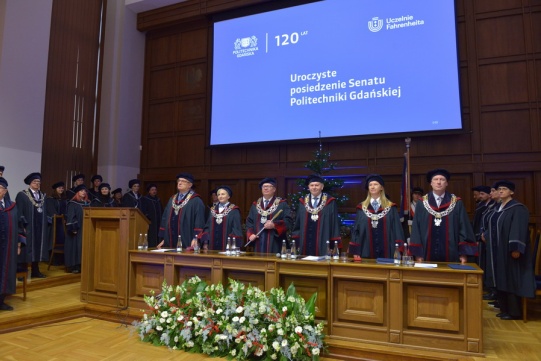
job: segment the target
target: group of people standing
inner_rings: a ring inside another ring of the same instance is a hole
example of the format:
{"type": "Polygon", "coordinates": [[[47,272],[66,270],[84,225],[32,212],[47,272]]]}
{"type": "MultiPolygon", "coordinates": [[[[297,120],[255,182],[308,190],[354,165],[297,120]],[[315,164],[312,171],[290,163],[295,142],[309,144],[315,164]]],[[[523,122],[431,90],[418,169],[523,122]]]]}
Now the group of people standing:
{"type": "Polygon", "coordinates": [[[149,229],[149,241],[157,245],[158,229],[162,214],[162,205],[157,196],[157,187],[153,183],[147,186],[148,194],[142,196],[139,192],[140,181],[136,179],[129,181],[130,189],[123,197],[121,187],[112,192],[109,184],[104,182],[100,175],[92,176],[91,187],[87,188],[85,184],[85,177],[82,173],[72,177],[73,186],[67,190],[64,182],[60,181],[53,184],[50,197],[41,190],[42,175],[37,172],[31,173],[23,180],[29,187],[17,193],[14,202],[9,195],[7,180],[2,176],[6,167],[0,166],[0,310],[12,310],[12,307],[4,303],[5,295],[15,293],[17,271],[26,271],[30,265],[30,278],[45,278],[39,267],[40,262],[49,261],[53,243],[64,245],[64,262],[68,272],[77,273],[81,272],[83,207],[139,207],[151,222],[149,229]],[[56,227],[56,232],[51,231],[56,227]],[[56,238],[52,239],[54,233],[56,238]]]}
{"type": "MultiPolygon", "coordinates": [[[[470,258],[478,256],[485,275],[485,284],[491,297],[497,298],[501,312],[497,315],[504,320],[520,318],[521,297],[533,297],[535,287],[528,231],[528,211],[524,205],[513,199],[515,185],[508,181],[497,182],[490,190],[490,197],[486,197],[479,203],[472,226],[462,200],[447,190],[451,175],[446,169],[434,169],[426,174],[432,191],[425,194],[421,188],[414,188],[412,193],[410,241],[406,240],[396,204],[392,203],[386,195],[384,178],[377,174],[367,175],[365,185],[367,196],[357,207],[348,253],[366,258],[392,258],[396,248],[415,257],[416,261],[445,262],[465,262],[470,258]]],[[[177,191],[162,209],[155,184],[148,184],[146,196],[140,195],[140,180],[134,179],[129,182],[129,191],[122,196],[120,187],[111,193],[111,188],[98,174],[91,179],[92,187],[87,190],[82,174],[73,177],[73,187],[64,193],[64,182],[55,183],[50,198],[40,191],[41,174],[32,173],[24,179],[29,188],[18,193],[15,204],[10,201],[5,179],[0,176],[0,230],[2,270],[0,274],[0,310],[10,308],[3,303],[3,295],[14,292],[14,269],[3,266],[16,258],[19,265],[32,264],[32,277],[45,277],[39,270],[38,262],[48,260],[52,240],[47,236],[51,218],[55,215],[64,215],[66,224],[65,245],[66,266],[74,273],[80,272],[82,241],[82,216],[84,207],[138,207],[151,221],[148,234],[149,247],[177,247],[179,241],[184,249],[197,246],[206,249],[223,251],[230,238],[239,247],[243,246],[244,235],[239,207],[231,202],[233,191],[226,185],[215,188],[216,198],[208,211],[201,196],[193,190],[195,178],[189,173],[181,173],[176,176],[177,191]]],[[[324,191],[324,179],[314,174],[305,180],[308,194],[301,198],[294,215],[286,199],[276,196],[277,184],[275,178],[264,178],[258,183],[262,195],[252,203],[246,221],[246,246],[250,245],[259,253],[279,253],[289,233],[302,255],[325,256],[330,248],[341,247],[340,224],[336,199],[324,191]]],[[[489,192],[485,186],[482,191],[489,192]]]]}
{"type": "Polygon", "coordinates": [[[483,297],[495,307],[501,309],[497,315],[500,319],[507,320],[520,319],[522,314],[522,304],[521,299],[525,297],[530,298],[535,297],[535,289],[534,262],[531,248],[528,225],[529,217],[528,209],[524,205],[513,198],[516,185],[512,182],[503,180],[497,182],[492,186],[477,186],[473,190],[478,192],[478,200],[473,222],[473,226],[479,246],[478,261],[480,266],[484,271],[484,286],[487,292],[483,297]]]}
{"type": "MultiPolygon", "coordinates": [[[[326,255],[327,240],[332,244],[340,240],[338,210],[335,199],[324,192],[324,180],[318,176],[311,176],[306,183],[309,193],[302,198],[294,219],[290,207],[285,199],[276,196],[277,183],[274,178],[264,178],[258,183],[262,196],[252,203],[245,223],[247,241],[245,246],[251,245],[257,253],[279,253],[283,242],[287,237],[287,232],[291,231],[292,240],[295,240],[300,253],[308,255],[326,255]]],[[[179,173],[177,177],[177,193],[170,198],[165,208],[161,224],[159,237],[164,239],[158,247],[175,247],[180,236],[183,248],[198,246],[210,250],[224,250],[229,237],[238,247],[243,246],[243,234],[240,208],[229,201],[233,193],[229,186],[216,187],[217,200],[212,205],[205,222],[205,206],[203,200],[193,189],[194,177],[188,173],[179,173]]]]}

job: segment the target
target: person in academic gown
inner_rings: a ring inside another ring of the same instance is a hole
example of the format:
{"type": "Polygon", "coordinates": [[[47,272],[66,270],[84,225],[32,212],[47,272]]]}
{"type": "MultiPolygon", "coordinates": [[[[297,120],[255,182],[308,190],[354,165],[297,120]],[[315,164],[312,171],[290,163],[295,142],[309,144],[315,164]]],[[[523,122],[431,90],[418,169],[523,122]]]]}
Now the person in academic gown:
{"type": "Polygon", "coordinates": [[[221,186],[217,188],[217,196],[218,200],[217,204],[213,205],[210,210],[210,215],[207,221],[202,234],[198,237],[203,249],[215,250],[222,251],[226,249],[227,239],[231,238],[237,247],[241,247],[243,238],[241,220],[241,215],[239,207],[229,201],[233,193],[230,187],[226,186],[221,186]]]}
{"type": "Polygon", "coordinates": [[[140,193],[140,185],[141,183],[139,179],[133,179],[129,181],[129,186],[130,190],[123,195],[121,203],[122,207],[139,208],[143,214],[145,214],[145,210],[141,200],[142,196],[140,193]]]}
{"type": "Polygon", "coordinates": [[[152,183],[147,186],[147,194],[142,198],[143,208],[145,209],[147,217],[150,221],[148,232],[148,244],[150,248],[155,248],[159,242],[158,241],[158,237],[160,225],[163,214],[163,207],[161,201],[157,195],[157,185],[152,183]]]}
{"type": "Polygon", "coordinates": [[[506,180],[495,183],[500,195],[501,203],[495,211],[491,221],[491,226],[497,234],[497,240],[495,257],[496,269],[496,283],[500,313],[496,315],[503,320],[521,319],[522,314],[522,297],[535,298],[535,286],[534,266],[528,229],[529,211],[524,205],[513,199],[515,184],[506,180]]]}
{"type": "MultiPolygon", "coordinates": [[[[480,185],[473,188],[479,192],[478,197],[478,203],[476,203],[476,208],[474,214],[472,225],[474,233],[478,246],[478,253],[475,258],[469,261],[476,262],[484,271],[485,262],[483,258],[486,252],[485,243],[482,239],[483,225],[483,218],[489,205],[492,201],[490,195],[491,188],[487,186],[480,185]]],[[[487,296],[483,299],[494,299],[493,295],[487,296]]]]}
{"type": "Polygon", "coordinates": [[[117,207],[122,207],[122,189],[120,188],[116,188],[111,192],[114,205],[117,207]]]}
{"type": "Polygon", "coordinates": [[[71,199],[75,196],[75,192],[74,189],[80,185],[84,184],[85,180],[85,175],[83,174],[77,174],[72,177],[72,184],[73,184],[72,188],[68,189],[66,192],[66,197],[69,201],[71,199]]]}
{"type": "Polygon", "coordinates": [[[90,207],[104,207],[106,208],[117,207],[110,193],[111,187],[108,183],[101,183],[98,187],[98,195],[93,198],[90,203],[90,207]]]}
{"type": "Polygon", "coordinates": [[[193,239],[201,233],[205,224],[205,206],[201,196],[192,189],[194,181],[193,175],[186,173],[181,173],[177,175],[177,188],[178,192],[169,199],[164,211],[162,218],[158,237],[163,240],[158,244],[157,248],[165,247],[170,248],[176,246],[179,234],[181,236],[182,246],[184,249],[190,247],[193,239]]]}
{"type": "Polygon", "coordinates": [[[427,173],[427,179],[433,190],[423,197],[423,203],[417,204],[415,216],[413,220],[409,251],[418,261],[424,260],[434,262],[466,262],[468,255],[473,256],[478,251],[472,227],[463,203],[460,198],[446,191],[451,174],[446,169],[435,169],[427,173]]]}
{"type": "Polygon", "coordinates": [[[387,199],[384,188],[384,182],[382,177],[376,174],[367,176],[365,186],[368,191],[367,197],[362,203],[357,206],[356,219],[351,234],[351,239],[349,253],[359,255],[364,258],[393,258],[396,243],[398,243],[401,251],[403,251],[404,240],[404,236],[396,205],[387,199]]]}
{"type": "Polygon", "coordinates": [[[48,233],[48,238],[50,239],[51,247],[54,241],[58,245],[65,245],[65,240],[64,225],[67,209],[67,202],[65,188],[65,182],[60,181],[52,185],[53,190],[51,196],[47,197],[45,201],[45,205],[49,228],[48,233]],[[54,223],[52,222],[56,222],[56,240],[53,240],[54,231],[53,231],[54,223]],[[58,216],[63,214],[64,220],[61,218],[54,218],[54,216],[58,216]]]}
{"type": "Polygon", "coordinates": [[[83,208],[90,206],[87,197],[87,189],[85,185],[81,184],[74,189],[75,195],[68,203],[67,208],[66,226],[67,230],[67,236],[65,246],[65,262],[67,269],[73,273],[81,273],[82,246],[83,230],[83,208]]]}
{"type": "Polygon", "coordinates": [[[483,296],[484,299],[491,300],[497,300],[497,294],[495,274],[495,265],[494,256],[496,252],[497,236],[497,232],[496,227],[490,226],[497,223],[497,217],[501,214],[499,213],[495,215],[495,211],[500,208],[500,194],[495,185],[491,186],[490,201],[482,216],[481,223],[481,240],[484,245],[479,253],[480,259],[480,267],[484,270],[483,279],[483,287],[487,290],[487,294],[483,296]],[[494,223],[492,220],[494,217],[494,223]]]}
{"type": "Polygon", "coordinates": [[[88,198],[91,202],[94,198],[99,197],[100,193],[100,185],[103,181],[103,179],[101,175],[97,174],[98,175],[94,175],[91,179],[91,188],[88,189],[88,198]]]}
{"type": "Polygon", "coordinates": [[[253,202],[246,220],[247,245],[253,246],[256,253],[268,253],[275,254],[280,252],[282,242],[286,237],[287,231],[293,227],[293,221],[290,208],[285,199],[275,196],[277,183],[275,179],[267,177],[260,181],[259,186],[263,195],[257,201],[253,202]]]}
{"type": "Polygon", "coordinates": [[[5,303],[5,297],[16,292],[17,255],[24,250],[25,241],[23,228],[20,223],[16,204],[6,197],[8,184],[4,178],[0,176],[0,311],[12,311],[13,307],[5,303]]]}
{"type": "Polygon", "coordinates": [[[328,239],[331,250],[337,240],[338,246],[341,249],[340,224],[337,206],[336,199],[323,192],[324,188],[324,179],[317,175],[313,175],[307,179],[307,185],[310,193],[301,199],[296,214],[296,219],[292,234],[292,238],[296,241],[300,254],[314,256],[325,256],[327,252],[327,247],[326,242],[328,239]]]}
{"type": "Polygon", "coordinates": [[[29,185],[29,188],[18,193],[16,197],[16,202],[20,221],[25,225],[27,243],[24,251],[18,256],[20,269],[26,269],[28,263],[31,263],[31,278],[45,278],[45,275],[40,272],[39,267],[39,262],[49,260],[49,252],[52,246],[50,240],[47,236],[48,229],[47,226],[47,218],[45,210],[45,194],[40,191],[41,181],[41,174],[36,172],[28,175],[24,180],[25,184],[29,185]]]}

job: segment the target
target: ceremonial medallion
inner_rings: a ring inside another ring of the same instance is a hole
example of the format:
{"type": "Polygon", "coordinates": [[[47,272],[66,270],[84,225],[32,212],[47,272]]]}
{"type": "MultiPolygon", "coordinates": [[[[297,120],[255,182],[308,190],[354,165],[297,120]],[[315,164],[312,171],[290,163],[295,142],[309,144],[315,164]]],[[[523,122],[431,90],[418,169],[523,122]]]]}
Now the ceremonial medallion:
{"type": "Polygon", "coordinates": [[[260,222],[263,224],[265,224],[267,220],[267,217],[265,216],[261,216],[260,222]]]}
{"type": "Polygon", "coordinates": [[[317,222],[319,218],[318,214],[312,214],[311,217],[312,221],[317,222]]]}
{"type": "Polygon", "coordinates": [[[373,215],[371,219],[371,223],[373,228],[377,228],[378,224],[378,217],[375,215],[373,215]]]}
{"type": "Polygon", "coordinates": [[[440,226],[442,220],[442,216],[441,213],[436,213],[435,215],[434,222],[436,226],[440,226]]]}

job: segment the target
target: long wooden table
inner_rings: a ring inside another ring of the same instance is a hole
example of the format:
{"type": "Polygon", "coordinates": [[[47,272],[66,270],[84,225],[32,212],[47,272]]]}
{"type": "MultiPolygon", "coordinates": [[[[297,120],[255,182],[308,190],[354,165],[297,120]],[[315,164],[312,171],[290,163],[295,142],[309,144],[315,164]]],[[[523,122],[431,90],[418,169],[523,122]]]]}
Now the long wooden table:
{"type": "Polygon", "coordinates": [[[326,324],[325,331],[329,339],[411,347],[432,351],[443,351],[471,355],[481,355],[483,351],[482,330],[482,271],[474,264],[467,264],[474,269],[466,270],[451,269],[446,263],[439,263],[437,268],[423,268],[377,264],[374,259],[360,262],[283,260],[273,255],[245,254],[238,256],[228,256],[214,252],[200,254],[168,252],[162,253],[131,250],[129,254],[129,279],[127,287],[127,303],[130,308],[146,309],[143,296],[153,290],[159,294],[164,279],[169,284],[177,284],[196,275],[209,282],[227,284],[229,278],[267,290],[279,286],[286,289],[292,281],[298,293],[308,299],[314,292],[318,292],[316,318],[326,324]]]}

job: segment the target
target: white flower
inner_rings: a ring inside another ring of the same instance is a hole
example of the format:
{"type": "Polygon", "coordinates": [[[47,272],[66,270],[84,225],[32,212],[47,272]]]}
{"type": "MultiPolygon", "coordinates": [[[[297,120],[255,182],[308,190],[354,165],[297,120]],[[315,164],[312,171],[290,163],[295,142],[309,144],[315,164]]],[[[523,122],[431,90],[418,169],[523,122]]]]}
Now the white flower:
{"type": "Polygon", "coordinates": [[[159,321],[160,323],[164,323],[165,321],[165,319],[164,318],[160,318],[159,321]]]}
{"type": "Polygon", "coordinates": [[[274,349],[274,350],[279,351],[280,349],[280,344],[276,341],[275,340],[272,344],[272,345],[274,349]]]}
{"type": "Polygon", "coordinates": [[[301,326],[297,326],[295,329],[295,333],[302,333],[302,329],[303,330],[301,326]]]}
{"type": "Polygon", "coordinates": [[[278,335],[282,336],[284,334],[283,329],[278,329],[277,334],[278,332],[278,335]]]}
{"type": "Polygon", "coordinates": [[[235,339],[235,341],[238,345],[242,340],[242,339],[243,338],[239,337],[235,339]]]}
{"type": "Polygon", "coordinates": [[[234,316],[236,317],[233,317],[232,321],[234,322],[238,322],[239,321],[239,317],[238,316],[234,316]]]}
{"type": "Polygon", "coordinates": [[[286,312],[287,310],[287,306],[284,306],[282,309],[283,312],[286,312]]]}
{"type": "Polygon", "coordinates": [[[244,323],[245,319],[245,318],[243,315],[239,320],[240,323],[244,323]]]}
{"type": "Polygon", "coordinates": [[[193,341],[187,341],[186,344],[186,346],[190,348],[194,346],[194,345],[193,341]]]}
{"type": "Polygon", "coordinates": [[[270,324],[272,325],[269,325],[268,329],[270,333],[271,332],[274,330],[274,325],[270,324]]]}
{"type": "Polygon", "coordinates": [[[161,331],[163,330],[163,327],[158,325],[156,328],[156,330],[161,331]]]}
{"type": "Polygon", "coordinates": [[[237,307],[236,311],[237,313],[241,313],[244,309],[242,306],[238,306],[240,307],[237,307]]]}
{"type": "Polygon", "coordinates": [[[256,356],[261,356],[263,354],[263,350],[262,348],[258,348],[255,353],[256,356]]]}
{"type": "Polygon", "coordinates": [[[318,348],[313,348],[312,350],[312,354],[315,355],[319,355],[320,353],[320,349],[318,348]]]}
{"type": "Polygon", "coordinates": [[[220,308],[216,310],[216,314],[218,314],[218,315],[222,313],[224,311],[220,308]]]}
{"type": "Polygon", "coordinates": [[[281,346],[282,345],[284,347],[288,345],[288,343],[287,339],[286,339],[282,340],[281,346]]]}
{"type": "Polygon", "coordinates": [[[175,336],[174,338],[174,342],[177,343],[178,343],[179,338],[177,337],[179,336],[175,336]]]}
{"type": "Polygon", "coordinates": [[[230,354],[233,356],[236,356],[236,349],[232,349],[234,350],[231,350],[230,354]]]}
{"type": "Polygon", "coordinates": [[[167,323],[171,323],[172,322],[172,318],[170,316],[166,321],[167,323]]]}
{"type": "Polygon", "coordinates": [[[272,354],[271,357],[271,359],[276,360],[277,359],[277,355],[276,354],[272,354]]]}
{"type": "Polygon", "coordinates": [[[186,326],[191,327],[193,325],[192,321],[188,321],[186,324],[186,326]]]}
{"type": "Polygon", "coordinates": [[[259,321],[257,318],[253,320],[253,324],[258,324],[259,322],[259,321]]]}

